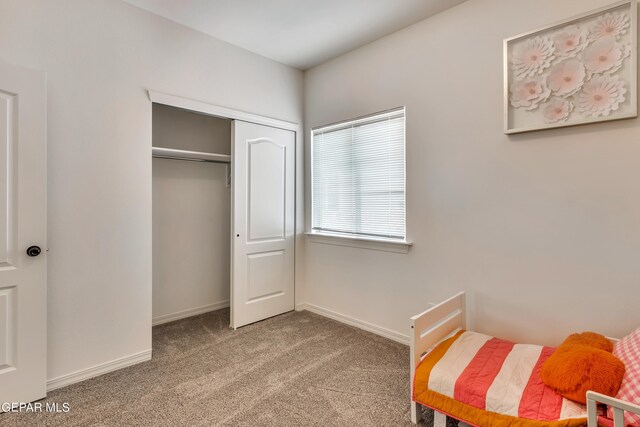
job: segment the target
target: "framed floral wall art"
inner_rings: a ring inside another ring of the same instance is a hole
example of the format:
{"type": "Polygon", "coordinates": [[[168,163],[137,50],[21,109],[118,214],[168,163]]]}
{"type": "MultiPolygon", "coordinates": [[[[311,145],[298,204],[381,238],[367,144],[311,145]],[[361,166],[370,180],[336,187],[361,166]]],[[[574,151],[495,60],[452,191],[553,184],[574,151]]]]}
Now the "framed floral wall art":
{"type": "Polygon", "coordinates": [[[637,117],[637,0],[626,0],[535,31],[504,40],[504,63],[505,91],[504,120],[506,134],[627,118],[637,117]]]}

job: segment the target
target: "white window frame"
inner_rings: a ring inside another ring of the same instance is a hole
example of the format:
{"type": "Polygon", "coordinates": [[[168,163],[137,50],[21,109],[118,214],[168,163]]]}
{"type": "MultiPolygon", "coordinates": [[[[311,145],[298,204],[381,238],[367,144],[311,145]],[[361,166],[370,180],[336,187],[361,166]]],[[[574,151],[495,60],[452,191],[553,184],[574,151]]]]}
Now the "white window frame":
{"type": "MultiPolygon", "coordinates": [[[[333,233],[325,231],[313,230],[313,182],[311,181],[309,186],[311,207],[310,212],[310,222],[305,234],[311,242],[331,245],[344,246],[398,253],[408,253],[410,248],[414,244],[407,239],[408,231],[408,225],[406,221],[407,203],[406,180],[406,155],[404,167],[405,171],[405,240],[398,239],[352,235],[345,233],[333,233]]],[[[362,116],[325,125],[315,127],[310,130],[310,167],[311,171],[310,176],[313,181],[313,132],[319,128],[323,128],[347,123],[401,109],[405,109],[405,130],[406,128],[406,107],[397,107],[394,108],[362,116]]],[[[406,136],[405,138],[405,152],[406,150],[406,136]]]]}

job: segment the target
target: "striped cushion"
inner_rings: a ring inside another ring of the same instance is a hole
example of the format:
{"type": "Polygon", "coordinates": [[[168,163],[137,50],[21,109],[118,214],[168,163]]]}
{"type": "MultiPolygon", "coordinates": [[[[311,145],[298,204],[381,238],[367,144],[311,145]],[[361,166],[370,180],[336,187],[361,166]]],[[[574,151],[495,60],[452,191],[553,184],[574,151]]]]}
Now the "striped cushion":
{"type": "MultiPolygon", "coordinates": [[[[625,374],[623,378],[622,383],[616,398],[628,402],[640,405],[640,327],[615,344],[613,354],[625,364],[625,374]]],[[[632,413],[625,413],[625,425],[640,426],[640,416],[632,413]]],[[[610,407],[608,410],[608,417],[613,419],[613,411],[610,407]]]]}
{"type": "Polygon", "coordinates": [[[508,426],[571,426],[584,424],[586,417],[586,407],[564,398],[542,383],[540,376],[541,365],[555,350],[548,347],[518,344],[481,334],[465,331],[440,344],[446,348],[437,348],[426,356],[416,370],[413,399],[425,405],[449,414],[458,419],[477,425],[508,426]]]}

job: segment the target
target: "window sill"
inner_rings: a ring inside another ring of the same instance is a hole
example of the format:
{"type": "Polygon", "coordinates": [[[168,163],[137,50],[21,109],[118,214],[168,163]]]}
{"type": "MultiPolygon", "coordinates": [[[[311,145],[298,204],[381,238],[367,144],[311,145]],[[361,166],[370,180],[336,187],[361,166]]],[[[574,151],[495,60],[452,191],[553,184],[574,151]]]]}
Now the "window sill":
{"type": "Polygon", "coordinates": [[[360,248],[365,249],[383,251],[397,253],[408,253],[413,242],[390,240],[350,236],[337,234],[314,232],[307,232],[306,235],[311,242],[325,244],[360,248]]]}

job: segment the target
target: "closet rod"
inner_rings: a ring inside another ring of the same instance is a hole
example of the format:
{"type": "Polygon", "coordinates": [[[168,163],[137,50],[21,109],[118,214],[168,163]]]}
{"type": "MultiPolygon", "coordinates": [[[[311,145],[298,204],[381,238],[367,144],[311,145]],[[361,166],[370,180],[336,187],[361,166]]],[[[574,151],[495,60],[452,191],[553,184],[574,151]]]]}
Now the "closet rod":
{"type": "Polygon", "coordinates": [[[195,161],[221,163],[231,163],[231,156],[229,155],[192,151],[157,147],[152,147],[152,157],[169,159],[195,161]]]}

